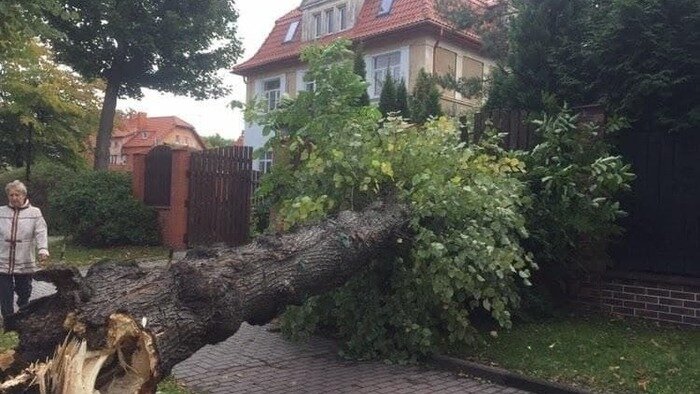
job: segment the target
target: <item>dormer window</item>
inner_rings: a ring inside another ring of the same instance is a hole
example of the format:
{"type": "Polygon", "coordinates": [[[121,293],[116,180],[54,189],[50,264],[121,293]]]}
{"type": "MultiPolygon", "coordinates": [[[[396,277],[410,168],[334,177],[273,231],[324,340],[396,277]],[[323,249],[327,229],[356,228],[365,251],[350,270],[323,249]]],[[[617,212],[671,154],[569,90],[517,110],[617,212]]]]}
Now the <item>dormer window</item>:
{"type": "Polygon", "coordinates": [[[380,6],[379,10],[378,15],[384,15],[390,13],[393,4],[393,0],[381,0],[380,6]]]}
{"type": "Polygon", "coordinates": [[[291,41],[293,38],[296,32],[296,30],[299,24],[299,21],[293,21],[289,26],[288,30],[284,39],[284,43],[291,41]]]}

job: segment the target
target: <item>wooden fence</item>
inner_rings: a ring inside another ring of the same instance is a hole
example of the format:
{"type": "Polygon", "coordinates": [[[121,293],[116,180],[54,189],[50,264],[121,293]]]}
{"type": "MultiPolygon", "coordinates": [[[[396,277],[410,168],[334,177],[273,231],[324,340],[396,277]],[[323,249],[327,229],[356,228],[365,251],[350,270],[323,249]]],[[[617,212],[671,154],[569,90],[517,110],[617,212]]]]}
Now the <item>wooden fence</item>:
{"type": "Polygon", "coordinates": [[[694,133],[672,134],[664,132],[646,133],[628,132],[621,137],[619,146],[625,158],[630,162],[637,177],[633,184],[633,191],[623,199],[623,209],[629,212],[629,216],[621,221],[627,232],[616,252],[616,259],[621,267],[631,270],[694,276],[700,276],[700,131],[694,133]]]}
{"type": "Polygon", "coordinates": [[[189,246],[222,243],[233,246],[247,243],[249,234],[252,185],[252,147],[229,146],[231,147],[213,149],[192,153],[190,160],[189,183],[187,242],[189,246]]]}
{"type": "Polygon", "coordinates": [[[536,126],[527,121],[528,115],[528,111],[508,110],[495,110],[487,112],[477,113],[474,118],[474,130],[473,135],[469,136],[467,132],[463,131],[462,140],[476,142],[482,138],[487,126],[487,121],[491,121],[494,127],[502,132],[507,134],[503,141],[503,148],[510,150],[525,150],[531,148],[536,145],[535,134],[536,126]]]}
{"type": "MultiPolygon", "coordinates": [[[[650,133],[628,132],[620,138],[618,146],[626,161],[631,163],[637,177],[633,184],[633,191],[622,197],[622,208],[630,214],[620,221],[626,231],[621,241],[613,247],[612,251],[619,268],[630,270],[669,274],[700,276],[700,130],[694,133],[671,134],[664,132],[650,133]]],[[[477,141],[482,137],[489,118],[496,128],[507,135],[503,142],[503,148],[530,150],[536,143],[535,126],[527,121],[528,114],[523,111],[496,110],[491,112],[475,114],[473,135],[466,130],[462,130],[462,140],[467,141],[477,141]]],[[[603,122],[606,117],[599,106],[576,107],[585,121],[603,122]]]]}

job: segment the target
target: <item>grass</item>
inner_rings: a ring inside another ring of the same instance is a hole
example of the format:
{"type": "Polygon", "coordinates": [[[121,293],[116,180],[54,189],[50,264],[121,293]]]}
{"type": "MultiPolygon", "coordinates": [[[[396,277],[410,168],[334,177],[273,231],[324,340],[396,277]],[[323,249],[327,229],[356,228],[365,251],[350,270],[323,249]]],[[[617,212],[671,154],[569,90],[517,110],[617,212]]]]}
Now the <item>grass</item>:
{"type": "Polygon", "coordinates": [[[700,330],[663,327],[650,323],[633,320],[624,320],[602,316],[574,316],[537,322],[516,324],[512,330],[498,332],[496,337],[486,337],[471,359],[499,366],[526,375],[607,392],[700,393],[700,330]]]}
{"type": "Polygon", "coordinates": [[[51,260],[58,261],[74,266],[87,266],[103,259],[128,260],[132,259],[141,260],[154,260],[167,259],[169,256],[169,250],[162,246],[126,246],[106,248],[93,248],[76,245],[70,242],[59,240],[50,243],[49,247],[52,255],[51,260]]]}

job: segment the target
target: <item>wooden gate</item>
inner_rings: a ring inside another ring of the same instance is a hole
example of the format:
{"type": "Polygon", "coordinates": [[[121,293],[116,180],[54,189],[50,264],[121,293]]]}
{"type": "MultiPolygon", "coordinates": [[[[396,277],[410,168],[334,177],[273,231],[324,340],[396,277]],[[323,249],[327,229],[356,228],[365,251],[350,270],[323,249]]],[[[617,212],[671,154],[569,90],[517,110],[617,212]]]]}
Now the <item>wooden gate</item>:
{"type": "Polygon", "coordinates": [[[252,147],[243,147],[231,146],[192,153],[190,160],[188,210],[188,227],[186,239],[189,246],[222,243],[233,246],[244,244],[248,241],[251,209],[252,173],[252,147]]]}
{"type": "Polygon", "coordinates": [[[154,148],[146,155],[145,162],[144,197],[144,204],[151,206],[169,206],[171,193],[172,161],[172,151],[169,146],[161,145],[154,148]]]}

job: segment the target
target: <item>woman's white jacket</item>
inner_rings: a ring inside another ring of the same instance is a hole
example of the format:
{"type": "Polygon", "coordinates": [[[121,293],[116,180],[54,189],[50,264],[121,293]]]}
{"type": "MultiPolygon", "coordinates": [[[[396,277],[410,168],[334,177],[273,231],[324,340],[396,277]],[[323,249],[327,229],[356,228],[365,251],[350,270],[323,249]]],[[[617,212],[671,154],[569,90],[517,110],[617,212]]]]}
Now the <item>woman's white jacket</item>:
{"type": "Polygon", "coordinates": [[[32,206],[27,202],[20,208],[5,206],[0,207],[0,274],[27,274],[37,272],[36,257],[36,249],[40,253],[48,255],[48,247],[47,226],[40,209],[32,206]]]}

